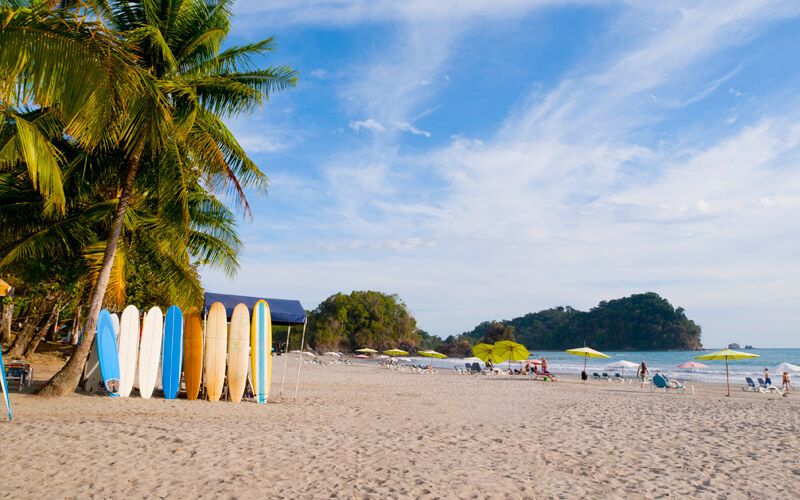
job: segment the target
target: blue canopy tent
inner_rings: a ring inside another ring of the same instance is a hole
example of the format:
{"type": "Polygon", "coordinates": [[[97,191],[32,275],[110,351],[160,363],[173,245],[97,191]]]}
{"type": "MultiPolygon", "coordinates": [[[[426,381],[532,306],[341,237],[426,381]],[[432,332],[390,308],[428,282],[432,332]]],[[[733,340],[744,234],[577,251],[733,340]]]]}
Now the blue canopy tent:
{"type": "MultiPolygon", "coordinates": [[[[272,324],[284,326],[303,325],[306,321],[306,314],[300,302],[296,300],[277,299],[269,298],[263,298],[268,303],[272,320],[272,324]]],[[[214,293],[206,292],[204,300],[204,314],[207,314],[211,304],[215,302],[221,302],[226,308],[228,319],[230,319],[234,308],[240,303],[245,304],[251,311],[257,301],[262,300],[261,297],[254,297],[238,295],[214,293]]]]}
{"type": "MultiPolygon", "coordinates": [[[[291,326],[303,325],[300,348],[301,352],[303,350],[307,319],[304,308],[298,300],[264,298],[269,306],[272,325],[287,326],[286,349],[288,351],[291,330],[291,326]]],[[[240,303],[246,305],[251,312],[254,306],[263,297],[257,297],[206,292],[204,298],[203,316],[206,317],[212,303],[221,302],[225,308],[229,321],[234,309],[240,303]]],[[[286,363],[288,359],[288,352],[284,359],[284,366],[280,392],[281,397],[283,394],[286,371],[286,363]]],[[[297,399],[300,371],[302,364],[302,359],[298,365],[295,393],[294,399],[297,399]]]]}

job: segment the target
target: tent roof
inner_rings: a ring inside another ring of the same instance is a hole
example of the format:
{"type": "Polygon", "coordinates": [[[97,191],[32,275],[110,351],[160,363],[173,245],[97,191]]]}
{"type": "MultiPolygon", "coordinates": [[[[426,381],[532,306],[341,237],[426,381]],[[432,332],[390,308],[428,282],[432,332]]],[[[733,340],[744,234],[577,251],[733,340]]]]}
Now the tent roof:
{"type": "MultiPolygon", "coordinates": [[[[264,297],[270,308],[271,317],[273,325],[293,325],[304,324],[306,320],[305,311],[300,302],[296,300],[278,299],[268,298],[264,297]]],[[[237,295],[213,293],[207,292],[204,299],[204,314],[207,314],[210,307],[214,302],[221,302],[225,307],[229,319],[236,305],[243,303],[252,311],[253,307],[257,301],[262,299],[262,297],[253,297],[237,295]]]]}

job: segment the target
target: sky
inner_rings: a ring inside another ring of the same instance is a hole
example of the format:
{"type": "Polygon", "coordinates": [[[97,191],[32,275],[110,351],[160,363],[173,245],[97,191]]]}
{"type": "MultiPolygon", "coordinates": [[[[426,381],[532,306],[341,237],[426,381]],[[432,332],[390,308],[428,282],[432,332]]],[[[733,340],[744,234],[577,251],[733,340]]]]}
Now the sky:
{"type": "Polygon", "coordinates": [[[508,319],[562,304],[585,310],[604,300],[650,291],[660,294],[702,326],[705,346],[747,343],[760,347],[800,347],[800,50],[800,2],[746,0],[653,2],[530,0],[286,0],[237,2],[229,44],[248,43],[274,35],[276,51],[256,61],[260,65],[290,65],[299,71],[299,83],[294,90],[273,94],[263,110],[227,122],[272,183],[267,195],[252,194],[253,219],[242,219],[240,230],[245,243],[237,276],[203,270],[207,290],[297,299],[309,310],[337,291],[372,290],[399,294],[423,330],[444,337],[470,330],[482,320],[508,319]]]}

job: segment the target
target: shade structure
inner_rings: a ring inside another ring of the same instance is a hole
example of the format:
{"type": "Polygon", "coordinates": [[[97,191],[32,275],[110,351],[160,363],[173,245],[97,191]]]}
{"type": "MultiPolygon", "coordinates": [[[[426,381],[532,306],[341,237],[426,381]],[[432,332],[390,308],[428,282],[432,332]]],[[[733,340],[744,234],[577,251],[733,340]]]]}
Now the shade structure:
{"type": "Polygon", "coordinates": [[[409,353],[406,351],[398,349],[391,349],[383,351],[383,354],[386,355],[394,357],[399,356],[407,356],[409,353]]]}
{"type": "Polygon", "coordinates": [[[447,355],[431,350],[425,350],[421,351],[417,351],[420,356],[435,358],[438,359],[444,359],[448,357],[447,355]]]}
{"type": "Polygon", "coordinates": [[[574,348],[564,351],[572,355],[584,357],[584,371],[585,371],[588,358],[610,358],[610,356],[600,352],[588,347],[584,347],[578,348],[574,348]]]}
{"type": "Polygon", "coordinates": [[[800,373],[800,366],[796,365],[787,362],[783,362],[776,366],[773,371],[780,374],[784,372],[784,371],[792,373],[800,373]]]}
{"type": "Polygon", "coordinates": [[[369,348],[360,348],[362,349],[358,349],[354,352],[369,354],[374,354],[379,352],[379,351],[369,348]]]}
{"type": "Polygon", "coordinates": [[[724,349],[722,350],[695,357],[695,359],[704,360],[724,360],[726,367],[726,374],[727,396],[730,396],[729,372],[728,361],[730,359],[750,359],[760,357],[757,354],[735,351],[728,349],[724,349]]]}
{"type": "Polygon", "coordinates": [[[495,342],[492,348],[492,354],[498,359],[509,362],[509,367],[510,369],[511,362],[527,360],[530,355],[530,353],[525,346],[516,342],[509,340],[495,342]]]}
{"type": "Polygon", "coordinates": [[[606,365],[606,368],[618,368],[622,369],[627,368],[637,368],[639,365],[639,363],[636,363],[625,360],[620,360],[606,365]]]}
{"type": "MultiPolygon", "coordinates": [[[[288,326],[305,324],[306,320],[305,310],[299,301],[295,300],[279,299],[269,298],[263,297],[268,303],[270,311],[270,318],[273,325],[279,325],[288,326]]],[[[207,314],[211,305],[215,302],[221,302],[225,307],[228,312],[228,318],[230,321],[232,312],[237,304],[242,303],[246,305],[252,311],[255,305],[262,297],[257,297],[207,292],[204,297],[204,313],[207,314]]]]}
{"type": "Polygon", "coordinates": [[[493,351],[493,345],[483,343],[479,343],[472,347],[473,356],[479,359],[484,362],[499,363],[503,363],[504,359],[498,357],[493,351]]]}
{"type": "Polygon", "coordinates": [[[707,365],[700,363],[692,361],[688,361],[681,364],[677,365],[677,368],[686,369],[692,369],[707,368],[707,365]]]}

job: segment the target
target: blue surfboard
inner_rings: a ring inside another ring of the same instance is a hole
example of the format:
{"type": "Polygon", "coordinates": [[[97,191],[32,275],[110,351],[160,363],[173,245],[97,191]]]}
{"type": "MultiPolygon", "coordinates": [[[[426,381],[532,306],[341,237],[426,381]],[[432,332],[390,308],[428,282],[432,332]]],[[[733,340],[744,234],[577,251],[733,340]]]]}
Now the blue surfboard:
{"type": "Polygon", "coordinates": [[[110,396],[115,397],[119,396],[120,382],[120,371],[118,351],[113,322],[111,315],[108,310],[102,309],[98,318],[96,337],[101,376],[105,387],[110,396]]]}
{"type": "Polygon", "coordinates": [[[168,307],[165,320],[162,351],[162,386],[165,399],[174,399],[177,395],[179,391],[182,367],[183,351],[183,316],[180,308],[175,305],[168,307]]]}
{"type": "Polygon", "coordinates": [[[11,408],[9,395],[8,386],[6,378],[4,365],[2,360],[2,356],[0,353],[0,390],[2,394],[7,410],[9,420],[13,419],[12,418],[12,412],[11,408]]]}

